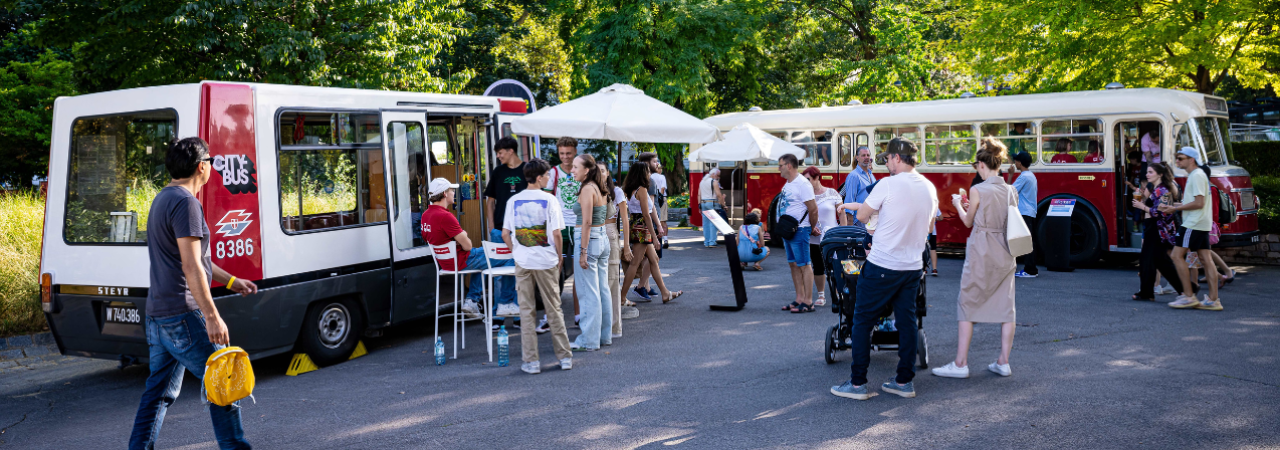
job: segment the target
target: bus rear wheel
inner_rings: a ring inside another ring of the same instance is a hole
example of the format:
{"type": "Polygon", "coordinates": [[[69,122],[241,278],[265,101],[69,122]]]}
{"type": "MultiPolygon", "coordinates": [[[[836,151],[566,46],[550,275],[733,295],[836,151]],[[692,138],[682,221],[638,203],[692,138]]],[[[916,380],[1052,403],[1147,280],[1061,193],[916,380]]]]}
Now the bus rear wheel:
{"type": "Polygon", "coordinates": [[[332,299],[314,303],[309,308],[304,320],[300,344],[303,351],[319,366],[327,366],[347,360],[354,350],[364,327],[364,321],[360,310],[353,301],[342,299],[332,299]]]}

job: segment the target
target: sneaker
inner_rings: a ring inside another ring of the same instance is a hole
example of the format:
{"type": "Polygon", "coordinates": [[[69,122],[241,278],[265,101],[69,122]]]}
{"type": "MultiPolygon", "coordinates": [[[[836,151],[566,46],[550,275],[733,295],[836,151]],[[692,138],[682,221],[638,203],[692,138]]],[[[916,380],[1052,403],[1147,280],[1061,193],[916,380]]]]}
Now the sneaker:
{"type": "Polygon", "coordinates": [[[818,298],[815,300],[814,305],[817,306],[826,306],[825,292],[819,292],[818,294],[818,298]]]}
{"type": "Polygon", "coordinates": [[[936,269],[932,269],[932,273],[930,274],[934,277],[937,277],[938,275],[938,273],[936,269]]]}
{"type": "Polygon", "coordinates": [[[1180,296],[1173,302],[1168,303],[1168,307],[1169,306],[1173,308],[1180,309],[1194,308],[1200,305],[1200,302],[1193,296],[1180,296]]]}
{"type": "Polygon", "coordinates": [[[540,362],[529,362],[521,364],[521,370],[526,373],[531,374],[538,374],[541,372],[540,367],[540,362]]]}
{"type": "Polygon", "coordinates": [[[578,325],[580,322],[582,315],[580,314],[574,316],[574,321],[575,325],[578,325]]]}
{"type": "Polygon", "coordinates": [[[466,299],[460,308],[461,310],[467,318],[477,318],[481,317],[479,309],[478,304],[475,300],[470,299],[466,299]]]}
{"type": "Polygon", "coordinates": [[[1001,376],[1006,377],[1011,376],[1011,369],[1009,364],[1000,365],[995,361],[988,366],[988,370],[1001,376]]]}
{"type": "Polygon", "coordinates": [[[519,306],[516,304],[506,303],[508,304],[500,304],[497,306],[495,315],[499,317],[519,317],[520,313],[519,306]]]}
{"type": "Polygon", "coordinates": [[[831,393],[836,396],[858,400],[866,400],[871,397],[865,385],[861,386],[853,386],[851,381],[847,381],[840,386],[833,386],[830,390],[831,393]]]}
{"type": "Polygon", "coordinates": [[[658,294],[658,290],[657,292],[653,287],[649,288],[647,292],[650,297],[657,296],[658,294]]]}
{"type": "Polygon", "coordinates": [[[611,333],[611,339],[615,339],[623,337],[622,336],[622,334],[620,333],[611,333]]]}
{"type": "Polygon", "coordinates": [[[635,319],[639,317],[640,313],[637,307],[631,306],[623,306],[621,310],[621,318],[626,320],[635,319]]]}
{"type": "Polygon", "coordinates": [[[955,365],[954,361],[944,366],[931,369],[933,375],[941,377],[954,378],[969,378],[970,374],[968,367],[959,367],[955,365]]]}
{"type": "Polygon", "coordinates": [[[1223,310],[1220,299],[1216,301],[1209,299],[1207,295],[1206,295],[1199,305],[1194,307],[1197,309],[1202,310],[1219,311],[1223,310]]]}
{"type": "Polygon", "coordinates": [[[901,396],[905,398],[914,398],[916,395],[912,382],[901,384],[897,383],[895,378],[891,378],[881,386],[883,391],[901,396]]]}
{"type": "Polygon", "coordinates": [[[1024,271],[1018,271],[1015,273],[1015,277],[1020,278],[1035,278],[1039,275],[1037,274],[1029,274],[1024,271]]]}
{"type": "Polygon", "coordinates": [[[637,287],[631,291],[633,292],[643,299],[647,301],[652,301],[652,296],[648,292],[637,287]]]}
{"type": "Polygon", "coordinates": [[[560,360],[560,369],[563,370],[571,370],[572,368],[572,359],[570,358],[565,358],[560,360]]]}
{"type": "Polygon", "coordinates": [[[599,348],[590,348],[584,347],[575,342],[571,342],[570,346],[571,350],[576,351],[594,352],[599,350],[599,348]]]}
{"type": "Polygon", "coordinates": [[[544,315],[535,329],[537,334],[546,334],[549,330],[549,325],[545,315],[544,315]]]}
{"type": "Polygon", "coordinates": [[[1154,292],[1157,295],[1165,295],[1174,294],[1178,292],[1170,285],[1165,284],[1161,285],[1155,287],[1154,292]]]}
{"type": "MultiPolygon", "coordinates": [[[[520,325],[517,323],[513,323],[508,329],[512,331],[516,331],[520,330],[520,325]]],[[[498,331],[504,325],[500,324],[495,324],[490,328],[494,331],[498,331]]]]}

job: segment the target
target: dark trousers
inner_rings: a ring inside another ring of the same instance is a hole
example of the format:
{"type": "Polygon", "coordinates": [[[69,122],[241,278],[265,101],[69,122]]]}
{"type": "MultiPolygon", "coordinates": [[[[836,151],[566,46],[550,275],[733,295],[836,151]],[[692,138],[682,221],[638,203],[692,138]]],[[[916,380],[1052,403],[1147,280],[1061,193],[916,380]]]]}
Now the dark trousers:
{"type": "MultiPolygon", "coordinates": [[[[1146,299],[1154,298],[1154,285],[1157,271],[1165,277],[1176,290],[1181,291],[1181,280],[1172,259],[1168,253],[1172,247],[1161,240],[1155,218],[1148,218],[1143,221],[1144,229],[1140,260],[1140,289],[1137,295],[1141,298],[1146,299]]],[[[1193,283],[1194,290],[1198,291],[1198,283],[1193,283]]]]}
{"type": "Polygon", "coordinates": [[[892,306],[896,327],[899,333],[899,359],[896,381],[904,384],[912,381],[915,375],[914,364],[917,357],[917,332],[916,303],[922,270],[899,271],[888,270],[867,261],[857,281],[852,340],[851,382],[857,387],[867,384],[866,374],[869,365],[871,331],[880,318],[880,313],[888,306],[892,306]]]}
{"type": "Polygon", "coordinates": [[[1038,275],[1038,269],[1036,265],[1035,242],[1037,239],[1037,227],[1036,229],[1037,217],[1023,215],[1022,219],[1031,232],[1033,243],[1031,252],[1017,258],[1017,262],[1023,265],[1023,271],[1030,275],[1038,275]]]}

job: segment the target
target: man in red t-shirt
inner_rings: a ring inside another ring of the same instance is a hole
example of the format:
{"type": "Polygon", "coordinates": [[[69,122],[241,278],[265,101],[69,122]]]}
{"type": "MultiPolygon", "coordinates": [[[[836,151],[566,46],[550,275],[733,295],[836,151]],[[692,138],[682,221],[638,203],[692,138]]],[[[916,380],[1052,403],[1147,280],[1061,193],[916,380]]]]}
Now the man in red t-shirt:
{"type": "MultiPolygon", "coordinates": [[[[461,270],[486,269],[490,267],[510,266],[514,265],[514,259],[492,260],[486,265],[484,249],[480,247],[474,247],[466,232],[462,229],[457,219],[450,210],[454,202],[455,190],[459,185],[451,183],[443,178],[436,178],[430,182],[428,188],[430,205],[421,217],[421,233],[424,240],[431,245],[443,245],[451,241],[457,241],[457,254],[454,260],[439,261],[442,270],[455,270],[455,260],[465,257],[466,264],[461,270]]],[[[495,279],[496,299],[496,316],[519,316],[513,276],[502,276],[495,279]]],[[[474,274],[471,278],[462,310],[470,315],[478,314],[478,303],[482,298],[482,277],[474,274]]]]}

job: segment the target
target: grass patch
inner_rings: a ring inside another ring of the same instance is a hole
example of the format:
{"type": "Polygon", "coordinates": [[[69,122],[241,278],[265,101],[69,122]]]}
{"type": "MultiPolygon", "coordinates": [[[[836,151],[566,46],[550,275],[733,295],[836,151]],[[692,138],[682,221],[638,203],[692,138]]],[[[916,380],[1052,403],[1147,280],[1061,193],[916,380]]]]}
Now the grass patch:
{"type": "Polygon", "coordinates": [[[47,329],[46,321],[40,306],[38,276],[42,229],[44,217],[44,201],[36,191],[21,191],[0,196],[0,262],[0,317],[0,337],[34,333],[47,329]]]}

